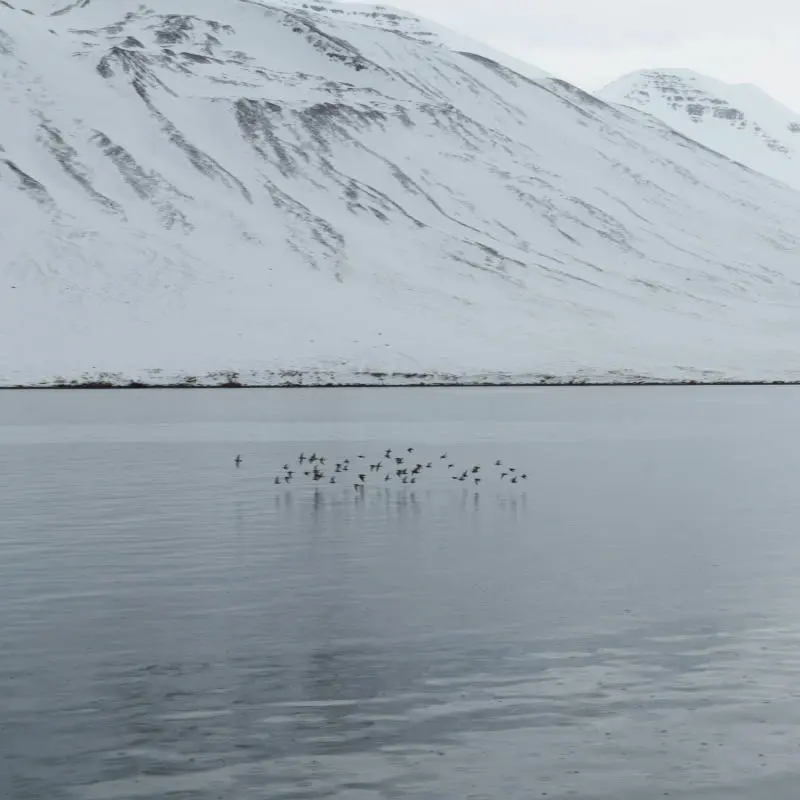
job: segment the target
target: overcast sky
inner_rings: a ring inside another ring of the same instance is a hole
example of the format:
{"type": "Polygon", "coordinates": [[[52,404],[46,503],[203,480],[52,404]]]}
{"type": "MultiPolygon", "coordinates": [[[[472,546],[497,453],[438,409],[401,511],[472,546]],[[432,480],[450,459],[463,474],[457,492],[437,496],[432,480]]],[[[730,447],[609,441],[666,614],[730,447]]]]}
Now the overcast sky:
{"type": "Polygon", "coordinates": [[[591,91],[624,74],[644,67],[686,67],[731,83],[754,83],[780,101],[800,112],[800,2],[793,0],[591,0],[390,0],[389,4],[414,12],[529,62],[591,91]]]}

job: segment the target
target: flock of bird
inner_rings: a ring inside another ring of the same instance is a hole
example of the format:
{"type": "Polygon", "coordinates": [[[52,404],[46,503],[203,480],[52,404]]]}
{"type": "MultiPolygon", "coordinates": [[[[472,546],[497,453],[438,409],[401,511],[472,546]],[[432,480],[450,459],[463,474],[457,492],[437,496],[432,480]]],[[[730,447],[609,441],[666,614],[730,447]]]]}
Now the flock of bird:
{"type": "MultiPolygon", "coordinates": [[[[315,452],[308,455],[301,451],[295,463],[285,463],[273,480],[274,485],[286,485],[299,482],[304,478],[316,484],[351,484],[356,492],[362,491],[368,484],[383,485],[393,482],[405,485],[416,484],[427,475],[444,468],[453,481],[480,486],[484,479],[494,474],[504,481],[515,484],[528,479],[527,473],[516,467],[507,465],[500,459],[496,459],[488,469],[479,464],[471,464],[465,468],[456,465],[445,451],[433,460],[417,459],[414,447],[407,447],[399,454],[390,448],[386,449],[381,457],[372,461],[362,454],[334,461],[315,452]]],[[[240,453],[234,460],[236,467],[240,467],[243,461],[240,453]]]]}

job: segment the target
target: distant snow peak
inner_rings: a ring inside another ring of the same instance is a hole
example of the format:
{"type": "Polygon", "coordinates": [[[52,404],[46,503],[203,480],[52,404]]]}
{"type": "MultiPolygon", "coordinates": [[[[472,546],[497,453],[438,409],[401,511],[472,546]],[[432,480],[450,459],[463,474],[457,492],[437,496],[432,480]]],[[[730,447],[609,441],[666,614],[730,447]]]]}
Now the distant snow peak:
{"type": "Polygon", "coordinates": [[[747,166],[800,188],[800,142],[793,134],[800,132],[800,116],[773,99],[759,88],[748,84],[730,84],[687,70],[656,69],[632,73],[612,83],[599,92],[600,96],[609,101],[643,110],[705,145],[747,166]]]}

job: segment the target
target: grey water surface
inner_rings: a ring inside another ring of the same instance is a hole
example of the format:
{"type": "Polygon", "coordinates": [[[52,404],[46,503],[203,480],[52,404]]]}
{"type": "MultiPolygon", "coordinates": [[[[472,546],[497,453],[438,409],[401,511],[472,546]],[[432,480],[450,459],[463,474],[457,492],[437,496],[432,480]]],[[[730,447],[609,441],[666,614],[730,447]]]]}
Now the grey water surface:
{"type": "Polygon", "coordinates": [[[0,392],[0,797],[4,800],[509,799],[796,798],[800,789],[800,389],[766,387],[575,388],[0,392]],[[367,473],[364,489],[353,489],[353,468],[334,485],[297,475],[289,485],[272,482],[303,450],[360,464],[378,461],[386,447],[432,465],[413,486],[367,473]],[[483,483],[453,481],[454,471],[480,464],[483,483]],[[512,486],[493,465],[496,459],[529,475],[512,486]]]}

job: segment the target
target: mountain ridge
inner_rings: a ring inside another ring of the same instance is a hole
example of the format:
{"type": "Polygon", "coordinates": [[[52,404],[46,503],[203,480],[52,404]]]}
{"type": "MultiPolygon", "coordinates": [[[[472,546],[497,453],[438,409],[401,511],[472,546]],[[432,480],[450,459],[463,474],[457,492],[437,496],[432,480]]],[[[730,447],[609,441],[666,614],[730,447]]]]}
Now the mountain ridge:
{"type": "Polygon", "coordinates": [[[648,117],[621,110],[533,68],[525,75],[485,54],[446,47],[444,33],[420,39],[426,25],[413,15],[350,5],[169,0],[158,12],[140,3],[78,3],[47,17],[0,5],[0,118],[9,121],[0,132],[0,218],[15,222],[1,227],[0,384],[63,383],[111,374],[116,382],[174,382],[197,376],[247,375],[247,382],[282,383],[290,376],[325,376],[325,382],[351,382],[354,376],[447,376],[447,380],[497,380],[786,379],[800,373],[798,309],[800,286],[793,255],[800,239],[800,194],[733,164],[648,117]]]}

